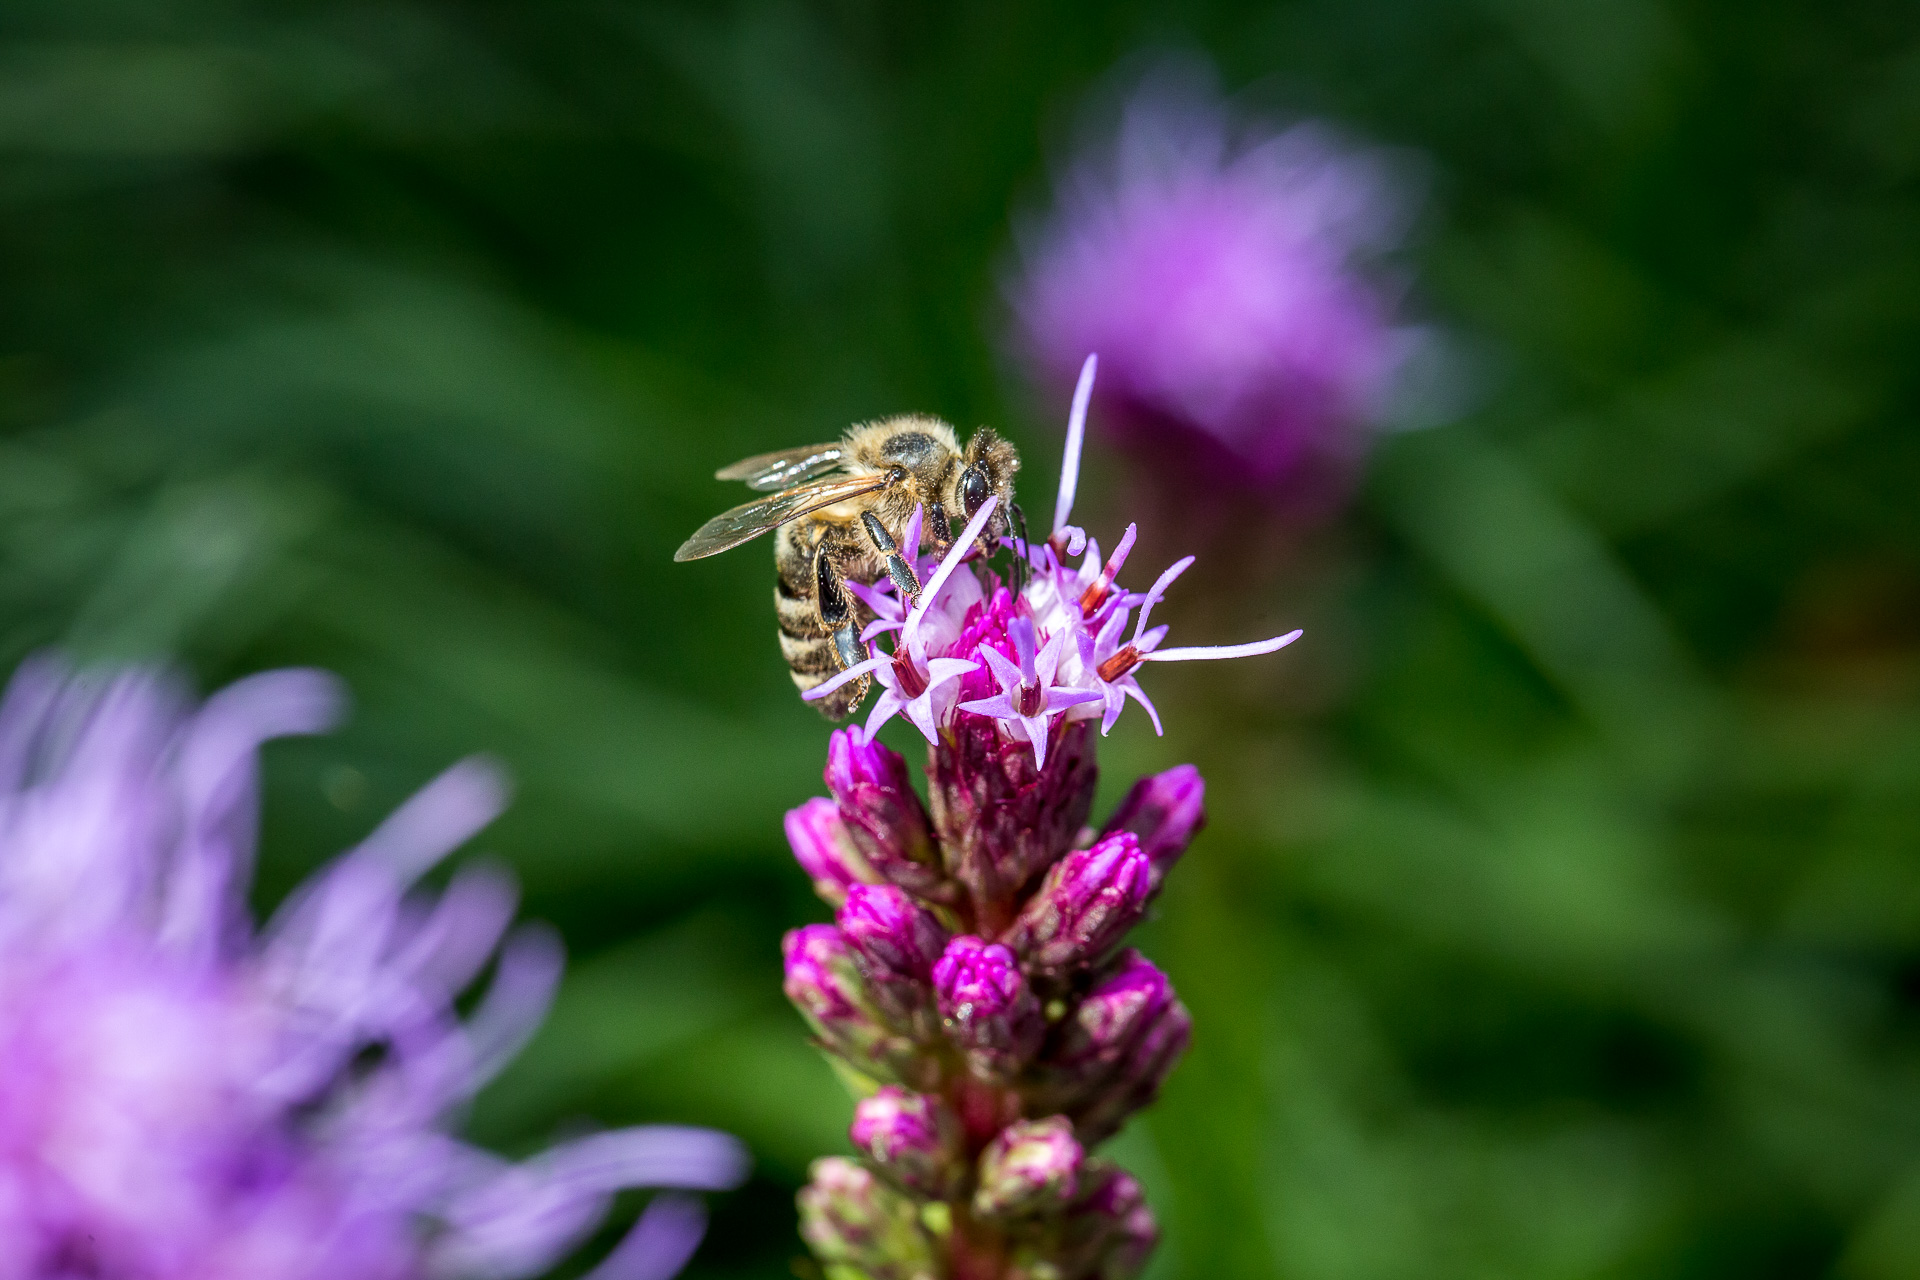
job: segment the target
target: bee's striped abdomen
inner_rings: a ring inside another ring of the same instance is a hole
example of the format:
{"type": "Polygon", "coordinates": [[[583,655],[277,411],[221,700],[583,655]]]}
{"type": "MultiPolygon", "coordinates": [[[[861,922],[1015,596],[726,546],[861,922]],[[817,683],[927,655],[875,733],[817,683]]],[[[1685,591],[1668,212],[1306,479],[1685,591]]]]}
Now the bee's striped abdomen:
{"type": "MultiPolygon", "coordinates": [[[[783,526],[776,531],[775,554],[777,576],[774,593],[780,647],[795,685],[804,694],[841,670],[834,652],[831,630],[821,618],[818,605],[815,558],[828,527],[814,522],[783,526]]],[[[862,677],[814,704],[832,720],[844,720],[863,700],[870,682],[862,677]]]]}

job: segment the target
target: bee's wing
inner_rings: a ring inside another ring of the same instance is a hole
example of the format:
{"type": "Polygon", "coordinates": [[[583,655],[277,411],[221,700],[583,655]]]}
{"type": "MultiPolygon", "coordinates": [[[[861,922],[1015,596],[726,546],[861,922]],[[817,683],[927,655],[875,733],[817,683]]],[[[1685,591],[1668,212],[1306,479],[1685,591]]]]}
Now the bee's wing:
{"type": "Polygon", "coordinates": [[[693,534],[675,553],[674,561],[687,561],[723,552],[787,522],[842,501],[884,488],[891,482],[889,476],[883,473],[821,480],[742,505],[714,517],[693,534]]]}
{"type": "Polygon", "coordinates": [[[802,446],[750,457],[718,471],[715,479],[744,481],[751,489],[764,492],[779,490],[818,478],[837,466],[844,455],[843,447],[837,443],[802,446]]]}

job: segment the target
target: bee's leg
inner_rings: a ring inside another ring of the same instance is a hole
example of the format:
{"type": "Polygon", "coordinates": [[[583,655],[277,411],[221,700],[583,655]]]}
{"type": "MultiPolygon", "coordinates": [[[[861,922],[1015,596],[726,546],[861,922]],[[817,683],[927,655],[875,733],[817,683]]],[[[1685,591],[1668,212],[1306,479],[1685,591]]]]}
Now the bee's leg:
{"type": "Polygon", "coordinates": [[[1014,593],[1017,595],[1024,591],[1030,569],[1030,547],[1024,514],[1017,501],[1009,504],[1010,521],[1016,529],[1017,555],[1013,572],[1014,582],[1014,593]]]}
{"type": "Polygon", "coordinates": [[[935,552],[943,556],[950,546],[954,536],[951,524],[942,503],[935,499],[928,504],[926,519],[928,532],[927,542],[935,552]]]}
{"type": "Polygon", "coordinates": [[[902,597],[913,604],[917,604],[921,586],[912,568],[898,552],[895,542],[878,519],[870,512],[863,512],[861,517],[863,526],[874,547],[886,557],[887,572],[902,597]]]}
{"type": "Polygon", "coordinates": [[[815,555],[816,599],[821,622],[830,631],[836,660],[842,670],[854,665],[863,659],[858,640],[858,628],[851,602],[834,561],[828,540],[823,540],[815,555]]]}

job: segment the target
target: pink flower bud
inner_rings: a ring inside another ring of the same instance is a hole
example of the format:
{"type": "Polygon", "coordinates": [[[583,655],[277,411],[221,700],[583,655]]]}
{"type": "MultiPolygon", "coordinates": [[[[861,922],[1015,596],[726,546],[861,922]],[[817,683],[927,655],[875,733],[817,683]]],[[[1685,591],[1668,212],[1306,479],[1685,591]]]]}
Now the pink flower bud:
{"type": "Polygon", "coordinates": [[[1131,949],[1119,956],[1056,1030],[1046,1053],[1036,1065],[1035,1101],[1072,1116],[1086,1140],[1095,1142],[1114,1132],[1129,1114],[1150,1102],[1190,1039],[1191,1020],[1163,973],[1131,949]]]}
{"type": "Polygon", "coordinates": [[[867,974],[888,973],[926,983],[930,981],[932,968],[947,945],[949,934],[932,912],[897,887],[889,885],[852,885],[837,918],[840,930],[861,960],[867,974]]]}
{"type": "Polygon", "coordinates": [[[1136,835],[1151,865],[1155,890],[1193,838],[1205,826],[1204,781],[1195,766],[1182,765],[1139,780],[1124,798],[1106,825],[1106,833],[1129,831],[1136,835]]]}
{"type": "Polygon", "coordinates": [[[911,785],[905,760],[854,725],[831,734],[825,778],[853,844],[877,873],[872,880],[884,880],[931,894],[944,879],[925,808],[911,785]]]}
{"type": "Polygon", "coordinates": [[[964,1172],[961,1129],[956,1118],[940,1099],[889,1085],[857,1104],[849,1134],[852,1143],[903,1186],[934,1199],[948,1199],[964,1172]]]}
{"type": "Polygon", "coordinates": [[[813,1162],[810,1183],[797,1195],[801,1234],[823,1263],[867,1270],[884,1276],[934,1274],[933,1247],[920,1225],[916,1204],[854,1161],[830,1156],[813,1162]]]}
{"type": "Polygon", "coordinates": [[[827,1048],[861,1071],[881,1079],[919,1082],[931,1068],[916,1051],[912,1040],[890,1025],[861,976],[851,948],[833,925],[809,925],[789,932],[784,939],[785,992],[827,1048]]]}
{"type": "Polygon", "coordinates": [[[878,1007],[895,1026],[924,1041],[938,1035],[931,985],[931,969],[948,940],[948,932],[930,911],[896,886],[852,886],[838,915],[839,929],[852,949],[859,968],[878,1007]]]}
{"type": "Polygon", "coordinates": [[[1068,1210],[1055,1260],[1064,1274],[1098,1276],[1105,1280],[1130,1280],[1143,1269],[1158,1241],[1159,1229],[1138,1181],[1124,1170],[1103,1161],[1089,1160],[1082,1167],[1080,1194],[1068,1210]]]}
{"type": "Polygon", "coordinates": [[[1184,1006],[1175,1000],[1147,1024],[1105,1087],[1075,1117],[1090,1141],[1100,1141],[1118,1131],[1128,1116],[1152,1103],[1166,1079],[1185,1052],[1191,1039],[1192,1020],[1184,1006]]]}
{"type": "Polygon", "coordinates": [[[843,901],[848,887],[856,883],[871,882],[878,878],[858,851],[841,817],[838,806],[830,799],[817,797],[788,812],[785,818],[785,831],[797,861],[812,880],[815,891],[824,900],[836,907],[843,901]]]}
{"type": "Polygon", "coordinates": [[[847,942],[834,926],[817,924],[798,928],[785,935],[782,946],[785,969],[784,991],[818,1034],[831,1042],[858,1033],[856,1029],[873,1020],[871,1004],[847,942]]]}
{"type": "Polygon", "coordinates": [[[1006,935],[1006,945],[1023,956],[1036,972],[1058,974],[1100,961],[1143,914],[1151,888],[1151,867],[1136,835],[1123,831],[1105,837],[1089,849],[1074,851],[1055,864],[1006,935]]]}
{"type": "Polygon", "coordinates": [[[1021,1121],[1007,1127],[990,1142],[980,1157],[978,1185],[973,1200],[974,1211],[984,1217],[1009,1217],[1035,1214],[1058,1208],[1074,1197],[1085,1153],[1073,1136],[1073,1125],[1062,1115],[1039,1120],[1021,1121]]]}
{"type": "Polygon", "coordinates": [[[1014,954],[1005,947],[966,934],[952,939],[932,971],[938,1007],[949,1036],[989,1074],[1003,1074],[1017,1068],[1033,1055],[1046,1028],[1038,1001],[1028,987],[1014,954]]]}

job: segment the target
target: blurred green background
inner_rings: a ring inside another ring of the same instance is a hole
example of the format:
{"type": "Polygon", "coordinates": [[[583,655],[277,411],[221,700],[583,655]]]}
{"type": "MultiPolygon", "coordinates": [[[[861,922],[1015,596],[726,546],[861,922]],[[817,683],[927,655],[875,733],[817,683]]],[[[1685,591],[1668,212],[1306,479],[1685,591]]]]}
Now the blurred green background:
{"type": "MultiPolygon", "coordinates": [[[[783,1277],[798,1251],[790,1199],[811,1156],[842,1148],[847,1105],[778,992],[781,929],[823,915],[782,847],[780,813],[818,789],[826,730],[795,698],[774,648],[765,550],[673,566],[679,539],[734,496],[707,478],[718,464],[904,409],[1005,427],[1028,454],[1029,505],[1044,507],[1065,407],[1014,376],[998,289],[1014,215],[1043,209],[1082,98],[1144,49],[1209,54],[1229,88],[1427,158],[1413,309],[1474,351],[1471,413],[1382,443],[1354,509],[1233,603],[1189,585],[1166,612],[1189,644],[1305,625],[1305,642],[1260,663],[1150,673],[1170,736],[1129,715],[1104,752],[1109,796],[1139,771],[1193,759],[1209,774],[1213,819],[1143,936],[1197,1015],[1196,1047],[1158,1109],[1117,1143],[1148,1180],[1168,1230],[1154,1278],[1902,1277],[1920,1274],[1920,8],[1861,0],[1302,0],[1296,3],[891,6],[859,0],[656,5],[614,0],[13,0],[0,11],[0,645],[8,662],[51,643],[91,656],[177,655],[205,687],[272,663],[322,663],[349,679],[359,706],[344,733],[273,749],[263,906],[452,758],[488,749],[512,765],[519,801],[486,841],[567,937],[574,964],[548,1029],[475,1111],[475,1134],[511,1151],[575,1123],[679,1119],[733,1128],[758,1154],[755,1182],[722,1202],[696,1277],[783,1277]]],[[[1094,496],[1082,511],[1109,540],[1126,514],[1094,496]]]]}

